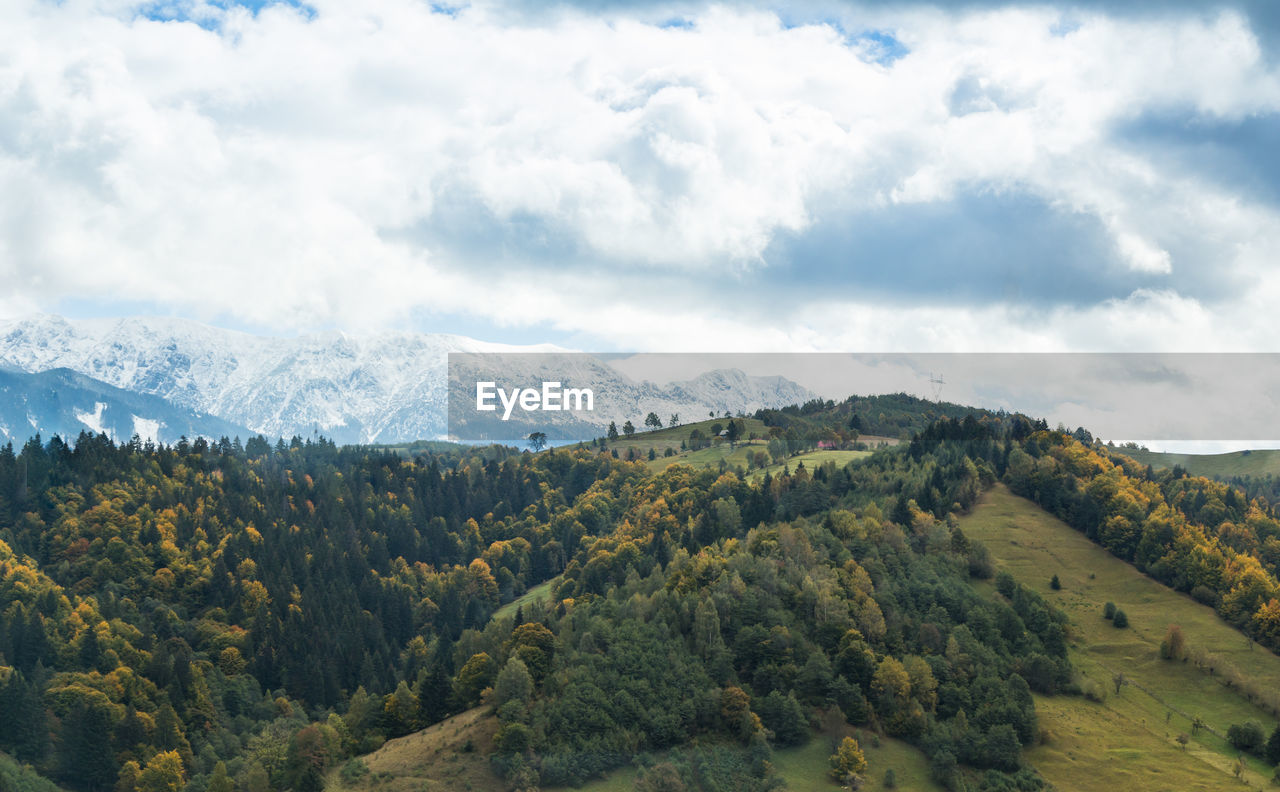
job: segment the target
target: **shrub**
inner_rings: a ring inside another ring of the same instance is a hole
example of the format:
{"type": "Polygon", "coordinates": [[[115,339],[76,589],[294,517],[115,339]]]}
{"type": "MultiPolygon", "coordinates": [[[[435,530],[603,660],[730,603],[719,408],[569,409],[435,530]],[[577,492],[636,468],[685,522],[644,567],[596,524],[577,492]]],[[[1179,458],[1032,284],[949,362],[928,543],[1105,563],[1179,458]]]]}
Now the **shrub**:
{"type": "Polygon", "coordinates": [[[1106,690],[1097,681],[1090,679],[1086,679],[1081,685],[1081,693],[1086,699],[1095,703],[1101,703],[1105,701],[1106,697],[1106,690]]]}
{"type": "Polygon", "coordinates": [[[349,785],[353,785],[365,776],[369,774],[369,770],[364,761],[359,758],[352,758],[345,763],[342,767],[339,774],[342,781],[349,785]]]}
{"type": "Polygon", "coordinates": [[[1051,589],[1056,591],[1061,589],[1061,583],[1057,573],[1051,577],[1050,584],[1051,589]]]}
{"type": "Polygon", "coordinates": [[[1124,628],[1128,626],[1128,621],[1127,616],[1123,610],[1117,609],[1112,618],[1113,626],[1117,628],[1124,628]]]}
{"type": "Polygon", "coordinates": [[[886,770],[883,779],[882,786],[886,789],[896,789],[896,776],[894,770],[891,768],[886,770]]]}
{"type": "Polygon", "coordinates": [[[1266,739],[1262,728],[1257,722],[1250,721],[1242,724],[1233,724],[1228,728],[1227,737],[1232,746],[1239,750],[1255,754],[1260,752],[1266,739]]]}
{"type": "Polygon", "coordinates": [[[968,566],[970,577],[983,580],[990,579],[994,574],[994,563],[989,550],[984,544],[974,542],[971,546],[968,553],[968,566]]]}
{"type": "Polygon", "coordinates": [[[1160,654],[1164,659],[1175,660],[1182,659],[1185,655],[1185,638],[1181,630],[1179,625],[1171,624],[1168,628],[1166,635],[1160,646],[1160,654]]]}
{"type": "Polygon", "coordinates": [[[1016,581],[1010,573],[1006,572],[1000,572],[996,577],[995,585],[1000,594],[1008,599],[1012,599],[1017,586],[1016,581]]]}
{"type": "Polygon", "coordinates": [[[1117,609],[1115,603],[1111,602],[1107,602],[1104,606],[1103,613],[1104,618],[1109,620],[1113,618],[1117,609]]]}

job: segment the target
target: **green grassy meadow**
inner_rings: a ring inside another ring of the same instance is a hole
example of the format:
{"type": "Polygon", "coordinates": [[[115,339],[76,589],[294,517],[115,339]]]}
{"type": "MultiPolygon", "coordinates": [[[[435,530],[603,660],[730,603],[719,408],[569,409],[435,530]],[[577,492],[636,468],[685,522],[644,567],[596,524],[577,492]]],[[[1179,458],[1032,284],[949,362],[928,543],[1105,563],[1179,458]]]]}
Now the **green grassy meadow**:
{"type": "Polygon", "coordinates": [[[1150,465],[1154,468],[1171,468],[1179,464],[1192,475],[1213,478],[1229,478],[1235,476],[1280,475],[1280,450],[1264,450],[1242,451],[1219,454],[1181,454],[1146,451],[1120,448],[1115,450],[1143,464],[1150,465]]]}
{"type": "Polygon", "coordinates": [[[553,585],[560,579],[557,577],[532,587],[519,597],[501,607],[492,614],[492,619],[510,618],[515,616],[516,612],[520,607],[529,605],[533,603],[545,603],[550,599],[553,585]]]}
{"type": "MultiPolygon", "coordinates": [[[[881,737],[877,742],[869,732],[848,728],[846,732],[858,739],[868,763],[864,783],[858,788],[863,792],[878,792],[887,788],[883,784],[886,769],[893,769],[895,776],[895,789],[922,792],[942,792],[942,788],[930,779],[928,764],[923,754],[909,744],[892,738],[881,737]]],[[[834,751],[826,737],[816,734],[804,745],[775,750],[773,762],[776,773],[785,780],[787,789],[797,792],[836,792],[841,788],[829,775],[829,757],[834,751]]],[[[634,766],[614,771],[605,778],[591,781],[578,788],[584,792],[632,792],[638,771],[634,766]]]]}
{"type": "MultiPolygon", "coordinates": [[[[869,732],[849,730],[858,739],[868,763],[864,784],[858,789],[876,792],[885,789],[883,782],[886,770],[893,769],[898,790],[940,791],[943,789],[930,778],[928,763],[923,754],[912,745],[892,738],[880,737],[877,745],[869,732]]],[[[834,752],[827,739],[817,734],[805,745],[775,751],[774,764],[777,771],[787,782],[787,788],[799,792],[834,792],[840,788],[829,776],[829,757],[834,752]]]]}
{"type": "MultiPolygon", "coordinates": [[[[1269,789],[1272,770],[1260,761],[1248,758],[1241,782],[1233,776],[1238,753],[1223,739],[1230,725],[1255,720],[1270,734],[1277,719],[1239,688],[1227,685],[1227,677],[1246,680],[1258,690],[1280,688],[1280,657],[1251,644],[1207,607],[1147,577],[1047,513],[998,484],[960,524],[967,536],[987,544],[999,567],[1068,613],[1072,662],[1080,673],[1105,691],[1105,701],[1096,704],[1081,697],[1037,697],[1037,710],[1048,740],[1026,752],[1029,760],[1047,779],[1062,790],[1170,790],[1269,789]],[[1158,649],[1169,625],[1177,623],[1186,637],[1188,654],[1214,666],[1212,675],[1189,661],[1162,660],[1158,649]],[[1113,601],[1128,614],[1130,627],[1119,630],[1101,616],[1105,602],[1113,601]],[[1117,695],[1113,683],[1117,673],[1127,680],[1117,695]],[[1061,580],[1061,591],[1051,590],[1050,579],[1056,573],[1061,580]],[[1175,741],[1183,732],[1191,738],[1185,750],[1175,741]],[[1201,717],[1207,728],[1192,730],[1193,717],[1201,717]]],[[[994,586],[988,582],[978,586],[995,597],[994,586]]]]}
{"type": "MultiPolygon", "coordinates": [[[[674,464],[685,464],[699,468],[718,468],[723,462],[729,470],[736,468],[749,469],[748,455],[768,449],[769,428],[763,422],[753,418],[734,419],[744,422],[743,438],[733,446],[722,439],[713,439],[711,446],[693,451],[681,449],[682,443],[686,445],[693,430],[698,429],[706,436],[711,437],[713,424],[727,425],[728,419],[718,418],[652,431],[639,431],[630,437],[622,436],[608,444],[608,449],[617,451],[620,457],[625,459],[632,448],[653,472],[659,472],[674,464]],[[652,460],[646,460],[650,449],[654,450],[656,457],[652,460]],[[670,449],[674,456],[663,456],[670,449]]],[[[793,471],[800,462],[811,468],[829,461],[840,466],[869,455],[870,451],[836,450],[816,450],[796,455],[779,464],[772,464],[765,468],[752,471],[753,477],[762,477],[766,471],[775,476],[788,466],[793,471]]],[[[871,448],[880,444],[895,445],[898,441],[894,438],[867,436],[861,439],[871,448]]]]}

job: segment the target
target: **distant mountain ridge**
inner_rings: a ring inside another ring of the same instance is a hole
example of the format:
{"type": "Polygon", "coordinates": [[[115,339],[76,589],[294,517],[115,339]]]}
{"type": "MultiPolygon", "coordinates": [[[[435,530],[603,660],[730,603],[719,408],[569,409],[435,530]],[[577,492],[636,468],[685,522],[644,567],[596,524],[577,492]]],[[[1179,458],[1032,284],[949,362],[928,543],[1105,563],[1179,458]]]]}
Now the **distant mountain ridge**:
{"type": "Polygon", "coordinates": [[[707,418],[709,412],[753,413],[758,409],[804,403],[816,397],[812,392],[780,376],[750,376],[737,369],[712,369],[687,380],[658,384],[647,380],[635,381],[593,354],[528,355],[461,355],[454,358],[449,375],[450,430],[455,440],[513,443],[533,431],[544,431],[552,442],[567,442],[602,435],[611,421],[621,430],[627,420],[643,432],[643,418],[653,412],[665,425],[677,412],[685,423],[707,418]],[[564,387],[591,388],[595,405],[592,412],[512,412],[509,420],[500,419],[498,412],[480,413],[470,408],[475,399],[475,382],[492,381],[505,388],[528,386],[547,381],[563,381],[564,387]]]}
{"type": "Polygon", "coordinates": [[[37,373],[0,369],[0,440],[20,444],[36,433],[47,439],[54,434],[73,441],[82,431],[106,434],[118,442],[126,442],[136,435],[142,440],[173,445],[183,437],[247,437],[252,434],[247,428],[201,412],[176,406],[160,397],[120,389],[64,368],[37,373]]]}
{"type": "MultiPolygon", "coordinates": [[[[144,317],[72,320],[50,315],[38,315],[0,323],[0,364],[30,374],[65,368],[117,389],[163,399],[176,410],[216,417],[233,427],[261,433],[270,438],[320,433],[339,443],[393,443],[445,437],[449,391],[446,367],[449,352],[564,352],[551,344],[520,346],[484,342],[458,335],[387,332],[363,336],[328,333],[287,338],[256,336],[183,319],[144,317]]],[[[812,393],[783,378],[750,377],[734,370],[707,373],[686,382],[662,386],[635,382],[593,357],[592,374],[610,392],[626,392],[625,406],[612,414],[592,416],[593,426],[601,427],[611,420],[637,419],[653,408],[666,420],[668,411],[744,411],[805,401],[812,393]]],[[[93,403],[75,409],[93,412],[93,403]]],[[[578,425],[573,431],[587,431],[591,426],[578,425]]]]}

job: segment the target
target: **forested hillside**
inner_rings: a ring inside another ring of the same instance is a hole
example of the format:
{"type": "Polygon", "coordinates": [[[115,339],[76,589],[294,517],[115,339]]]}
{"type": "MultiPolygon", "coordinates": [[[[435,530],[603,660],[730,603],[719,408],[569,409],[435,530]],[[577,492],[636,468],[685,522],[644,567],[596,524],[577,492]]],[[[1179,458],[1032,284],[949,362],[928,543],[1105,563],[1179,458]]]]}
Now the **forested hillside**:
{"type": "MultiPolygon", "coordinates": [[[[83,435],[72,448],[59,440],[0,450],[0,584],[3,588],[0,747],[71,789],[318,789],[326,767],[484,701],[501,720],[493,766],[517,788],[577,782],[645,753],[684,745],[662,769],[706,788],[765,788],[779,783],[767,759],[773,746],[804,742],[818,723],[846,722],[912,740],[925,751],[941,781],[965,777],[987,789],[1039,784],[1020,767],[1019,749],[1037,736],[1030,691],[1070,688],[1060,613],[1020,587],[999,603],[976,597],[965,580],[991,571],[982,551],[948,526],[947,514],[967,507],[994,476],[1006,427],[970,418],[925,432],[910,454],[883,450],[857,466],[805,468],[752,483],[739,476],[676,466],[661,474],[584,449],[509,456],[500,450],[415,458],[319,443],[194,443],[159,449],[83,435]],[[556,581],[548,604],[491,620],[498,605],[551,578],[556,581]]],[[[834,775],[865,772],[857,745],[842,748],[834,775]]]]}
{"type": "Polygon", "coordinates": [[[1005,461],[1007,480],[1014,491],[1027,496],[1112,552],[1162,582],[1216,608],[1221,616],[1273,651],[1280,647],[1280,511],[1260,493],[1251,498],[1230,484],[1190,475],[1179,469],[1155,471],[1103,446],[1088,444],[1062,432],[1041,432],[1028,435],[1020,444],[1011,445],[1005,461]]]}
{"type": "MultiPolygon", "coordinates": [[[[105,789],[137,770],[187,777],[213,774],[222,761],[246,783],[259,773],[277,786],[298,785],[299,763],[289,749],[297,730],[314,715],[372,704],[380,726],[393,734],[440,716],[454,705],[423,696],[422,711],[383,718],[380,695],[415,682],[433,647],[448,647],[470,628],[483,627],[501,601],[560,571],[584,534],[608,529],[593,513],[569,514],[574,498],[593,485],[602,498],[618,491],[641,474],[609,458],[559,455],[473,461],[448,469],[429,459],[414,464],[392,454],[342,450],[326,443],[271,447],[258,439],[245,449],[199,442],[163,450],[120,445],[84,435],[72,449],[59,440],[0,451],[0,586],[5,604],[0,632],[6,717],[0,723],[0,745],[75,789],[105,789]]],[[[341,752],[360,747],[345,735],[341,752]]]]}
{"type": "MultiPolygon", "coordinates": [[[[455,447],[411,458],[391,450],[339,448],[328,442],[117,445],[100,436],[0,448],[0,749],[74,791],[320,789],[327,770],[385,742],[482,704],[498,718],[491,767],[512,788],[575,785],[642,758],[638,787],[656,790],[669,781],[697,789],[769,789],[785,783],[771,761],[772,751],[852,727],[913,742],[944,785],[991,790],[1040,786],[1020,752],[1039,738],[1032,694],[1077,693],[1065,616],[1038,594],[1005,578],[992,599],[969,584],[994,573],[988,549],[964,536],[956,521],[991,483],[1002,480],[1147,574],[1210,605],[1262,645],[1280,649],[1280,519],[1274,506],[1219,482],[1145,467],[1096,443],[1085,432],[1056,432],[1018,416],[974,416],[932,422],[900,448],[880,450],[842,468],[830,463],[755,476],[676,464],[660,472],[584,447],[535,454],[455,447]],[[493,618],[498,609],[536,586],[539,594],[493,618]]],[[[875,771],[853,741],[833,753],[833,783],[875,771]]],[[[814,423],[851,419],[811,413],[814,423]]]]}

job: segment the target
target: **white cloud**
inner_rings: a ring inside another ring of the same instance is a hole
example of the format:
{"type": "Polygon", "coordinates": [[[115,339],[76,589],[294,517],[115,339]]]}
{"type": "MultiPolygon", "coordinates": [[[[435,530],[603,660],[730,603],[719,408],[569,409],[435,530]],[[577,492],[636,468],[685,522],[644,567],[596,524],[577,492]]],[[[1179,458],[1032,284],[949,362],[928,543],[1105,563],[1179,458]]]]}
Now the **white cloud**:
{"type": "Polygon", "coordinates": [[[1061,35],[1061,14],[1046,8],[950,13],[935,10],[848,12],[844,26],[893,29],[911,53],[887,65],[828,25],[786,27],[771,13],[714,7],[697,12],[688,30],[572,12],[515,21],[481,4],[450,17],[411,0],[315,1],[313,16],[275,5],[256,14],[185,3],[186,15],[217,27],[142,18],[130,2],[33,1],[0,8],[0,246],[1,312],[73,298],[161,303],[198,316],[220,315],[278,330],[402,321],[413,310],[473,313],[500,324],[544,323],[622,346],[736,348],[1055,348],[1273,343],[1265,314],[1227,331],[1219,320],[1240,313],[1165,289],[1093,306],[1035,313],[1010,305],[900,309],[815,292],[808,305],[745,318],[720,300],[669,300],[637,290],[619,271],[689,279],[691,289],[771,267],[765,252],[780,233],[802,234],[833,205],[854,212],[890,203],[945,201],[966,190],[1025,191],[1060,209],[1095,216],[1109,232],[1121,265],[1157,277],[1210,263],[1178,261],[1169,241],[1189,234],[1214,241],[1226,277],[1266,279],[1280,245],[1276,212],[1185,174],[1162,171],[1111,142],[1112,127],[1146,113],[1175,107],[1226,120],[1280,110],[1280,85],[1243,18],[1231,12],[1127,21],[1087,14],[1061,35]],[[546,238],[504,241],[500,268],[492,246],[468,247],[465,238],[505,238],[515,226],[546,238]]]}

